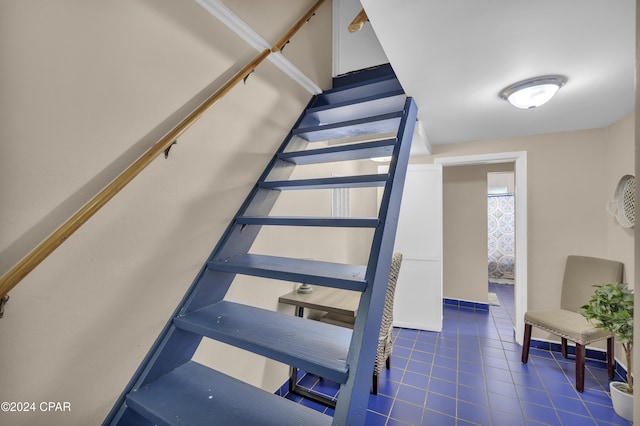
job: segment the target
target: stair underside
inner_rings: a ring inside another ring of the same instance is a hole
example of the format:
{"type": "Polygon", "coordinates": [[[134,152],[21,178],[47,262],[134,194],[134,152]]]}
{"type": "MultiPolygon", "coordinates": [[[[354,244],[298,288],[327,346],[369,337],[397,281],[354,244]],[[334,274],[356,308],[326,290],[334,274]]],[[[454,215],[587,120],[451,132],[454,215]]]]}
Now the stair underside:
{"type": "Polygon", "coordinates": [[[380,220],[376,217],[364,217],[360,218],[354,217],[291,217],[269,216],[241,216],[236,219],[237,224],[281,226],[303,226],[326,227],[342,227],[365,228],[374,228],[378,226],[380,220]]]}
{"type": "Polygon", "coordinates": [[[335,104],[347,101],[351,99],[363,97],[387,92],[395,90],[402,89],[402,87],[397,79],[393,76],[388,76],[369,81],[365,84],[355,84],[343,86],[338,88],[326,91],[321,94],[317,103],[319,105],[335,104]]]}
{"type": "Polygon", "coordinates": [[[302,127],[293,130],[293,134],[311,142],[324,141],[366,135],[374,135],[397,131],[403,112],[399,111],[385,114],[373,117],[369,117],[328,124],[323,124],[306,127],[302,127]]]}
{"type": "Polygon", "coordinates": [[[342,177],[320,178],[309,179],[259,182],[259,187],[267,189],[292,190],[327,189],[336,188],[353,188],[376,187],[384,186],[388,178],[388,174],[375,174],[371,175],[348,176],[342,177]]]}
{"type": "Polygon", "coordinates": [[[359,265],[350,265],[327,262],[297,259],[254,254],[249,254],[238,256],[233,256],[227,259],[210,261],[207,266],[212,270],[295,282],[299,282],[363,292],[366,287],[366,281],[365,277],[366,267],[359,265]]]}
{"type": "Polygon", "coordinates": [[[341,122],[375,116],[397,111],[402,110],[407,96],[400,89],[380,95],[375,95],[364,98],[308,109],[300,126],[302,126],[341,122]]]}
{"type": "Polygon", "coordinates": [[[296,151],[277,154],[279,159],[299,165],[315,164],[332,162],[357,160],[370,158],[391,156],[397,139],[385,139],[383,140],[347,145],[336,145],[318,149],[311,149],[304,151],[296,151]]]}
{"type": "Polygon", "coordinates": [[[174,325],[181,329],[217,340],[310,372],[338,383],[346,382],[348,371],[346,360],[352,334],[351,330],[291,315],[226,301],[222,301],[174,319],[174,325]]]}
{"type": "Polygon", "coordinates": [[[150,384],[128,395],[126,400],[129,407],[158,425],[268,425],[326,426],[331,425],[332,419],[328,416],[276,395],[254,387],[192,361],[190,361],[150,384]]]}

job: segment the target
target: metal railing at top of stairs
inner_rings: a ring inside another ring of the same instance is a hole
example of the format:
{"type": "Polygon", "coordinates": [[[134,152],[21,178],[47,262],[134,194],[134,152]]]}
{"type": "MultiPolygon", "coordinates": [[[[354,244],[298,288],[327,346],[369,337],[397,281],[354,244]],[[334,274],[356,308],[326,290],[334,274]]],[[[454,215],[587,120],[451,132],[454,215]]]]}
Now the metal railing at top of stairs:
{"type": "Polygon", "coordinates": [[[325,0],[318,0],[285,34],[271,49],[265,49],[201,104],[189,114],[177,125],[150,148],[130,166],[89,201],[49,236],[38,245],[4,275],[0,279],[0,298],[2,298],[88,220],[129,183],[157,157],[172,145],[176,139],[180,136],[219,100],[237,84],[244,79],[263,61],[272,53],[281,52],[283,48],[297,31],[308,22],[325,0]]]}

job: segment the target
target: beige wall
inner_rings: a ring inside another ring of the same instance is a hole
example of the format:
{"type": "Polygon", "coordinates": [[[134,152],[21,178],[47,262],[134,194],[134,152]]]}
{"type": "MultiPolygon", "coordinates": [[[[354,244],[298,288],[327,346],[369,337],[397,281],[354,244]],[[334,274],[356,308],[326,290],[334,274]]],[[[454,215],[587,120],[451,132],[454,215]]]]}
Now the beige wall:
{"type": "MultiPolygon", "coordinates": [[[[606,138],[607,154],[604,166],[607,172],[606,180],[607,194],[607,201],[613,200],[616,187],[621,177],[627,174],[635,175],[634,149],[634,116],[630,115],[606,129],[606,138]]],[[[634,228],[628,229],[621,227],[613,216],[607,214],[607,257],[624,262],[625,268],[625,279],[632,287],[635,275],[634,252],[634,228]]]]}
{"type": "Polygon", "coordinates": [[[488,231],[487,222],[487,173],[514,169],[513,163],[448,167],[443,168],[443,297],[460,300],[488,303],[488,283],[487,250],[488,231]]]}
{"type": "MultiPolygon", "coordinates": [[[[99,424],[130,378],[253,184],[311,96],[266,60],[244,84],[239,85],[173,147],[167,160],[161,157],[13,290],[0,325],[0,401],[70,401],[72,413],[46,414],[1,414],[0,424],[99,424]]],[[[255,52],[191,0],[62,0],[53,2],[0,0],[0,121],[0,200],[0,274],[6,270],[172,127],[176,120],[255,56],[255,52]]],[[[324,89],[331,85],[331,6],[327,3],[285,50],[286,55],[324,89]]],[[[234,1],[235,12],[244,20],[260,23],[259,31],[270,42],[275,42],[315,1],[282,0],[269,2],[234,1]]],[[[225,350],[215,357],[231,359],[242,373],[266,388],[282,385],[283,376],[272,377],[262,361],[236,356],[225,350]]],[[[277,309],[277,296],[291,288],[291,284],[276,283],[270,292],[244,295],[262,306],[277,309]]]]}
{"type": "Polygon", "coordinates": [[[494,189],[506,189],[506,193],[510,194],[514,193],[515,189],[515,174],[511,171],[501,172],[489,173],[487,177],[487,185],[489,190],[494,189]]]}
{"type": "MultiPolygon", "coordinates": [[[[633,233],[621,228],[606,211],[606,205],[611,200],[618,180],[622,175],[633,172],[633,135],[634,129],[632,117],[626,117],[608,128],[520,137],[507,139],[434,146],[433,158],[501,152],[527,151],[528,183],[528,309],[541,309],[559,306],[560,288],[565,259],[568,253],[617,259],[625,263],[626,281],[634,281],[633,248],[634,241],[633,233]]],[[[538,333],[535,337],[552,338],[549,334],[538,333]]],[[[450,236],[445,233],[445,246],[450,236]]]]}

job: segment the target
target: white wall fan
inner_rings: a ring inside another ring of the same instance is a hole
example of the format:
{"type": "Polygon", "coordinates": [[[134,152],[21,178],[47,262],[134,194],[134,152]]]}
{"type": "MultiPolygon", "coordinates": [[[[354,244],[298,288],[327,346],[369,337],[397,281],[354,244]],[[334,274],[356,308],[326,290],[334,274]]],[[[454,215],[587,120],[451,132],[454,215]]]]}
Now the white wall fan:
{"type": "Polygon", "coordinates": [[[624,175],[620,180],[616,188],[613,200],[609,202],[607,208],[608,212],[614,216],[620,225],[624,228],[633,228],[635,223],[635,177],[632,175],[624,175]]]}

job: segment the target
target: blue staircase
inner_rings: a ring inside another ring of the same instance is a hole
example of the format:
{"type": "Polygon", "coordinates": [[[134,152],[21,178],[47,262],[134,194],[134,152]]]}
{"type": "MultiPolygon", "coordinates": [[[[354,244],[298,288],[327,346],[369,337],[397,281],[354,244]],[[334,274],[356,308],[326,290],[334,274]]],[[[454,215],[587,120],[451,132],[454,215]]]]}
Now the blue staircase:
{"type": "Polygon", "coordinates": [[[105,425],[336,425],[364,425],[379,330],[403,187],[417,110],[414,100],[406,97],[393,73],[362,82],[339,87],[313,97],[254,187],[147,356],[105,421],[105,425]],[[192,357],[203,338],[213,339],[309,372],[341,384],[333,418],[243,382],[193,361],[192,357]],[[362,293],[354,330],[225,300],[225,295],[237,274],[353,290],[362,293]],[[250,253],[251,247],[263,226],[328,227],[361,227],[374,229],[368,265],[351,265],[250,253]],[[379,217],[302,217],[269,215],[279,195],[286,191],[360,187],[384,187],[379,217]],[[381,174],[296,180],[290,178],[295,166],[392,156],[388,173],[381,174]],[[332,141],[325,144],[313,144],[319,141],[332,141]]]}

